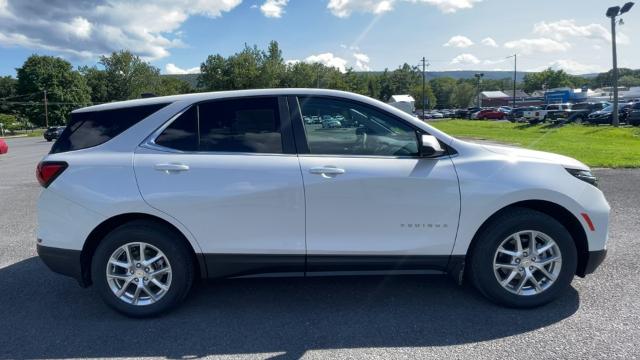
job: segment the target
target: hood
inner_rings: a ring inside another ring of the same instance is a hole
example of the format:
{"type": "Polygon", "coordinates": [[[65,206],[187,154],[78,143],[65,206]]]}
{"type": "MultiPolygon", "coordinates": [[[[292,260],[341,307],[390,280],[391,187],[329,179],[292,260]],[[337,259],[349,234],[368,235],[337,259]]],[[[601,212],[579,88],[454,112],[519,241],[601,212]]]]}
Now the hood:
{"type": "Polygon", "coordinates": [[[525,149],[516,147],[499,145],[480,145],[485,149],[494,153],[521,158],[534,159],[561,165],[568,168],[577,169],[589,169],[589,167],[577,160],[569,157],[557,154],[546,152],[525,149]]]}

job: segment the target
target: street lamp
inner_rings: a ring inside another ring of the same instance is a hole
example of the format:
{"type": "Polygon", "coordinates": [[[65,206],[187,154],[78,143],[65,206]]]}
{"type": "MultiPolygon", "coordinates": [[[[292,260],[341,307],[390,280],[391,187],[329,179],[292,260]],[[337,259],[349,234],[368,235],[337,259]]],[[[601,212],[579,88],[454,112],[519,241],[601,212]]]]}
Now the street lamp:
{"type": "Polygon", "coordinates": [[[629,11],[633,7],[634,3],[632,2],[627,2],[622,7],[616,6],[608,8],[606,14],[611,20],[611,34],[612,44],[613,66],[613,97],[614,97],[612,117],[612,126],[619,126],[618,109],[618,76],[617,61],[616,38],[615,27],[616,29],[616,17],[629,11]]]}
{"type": "Polygon", "coordinates": [[[477,105],[480,109],[482,107],[481,104],[481,94],[480,90],[481,80],[484,75],[484,73],[477,73],[473,76],[475,76],[477,80],[477,105]]]}

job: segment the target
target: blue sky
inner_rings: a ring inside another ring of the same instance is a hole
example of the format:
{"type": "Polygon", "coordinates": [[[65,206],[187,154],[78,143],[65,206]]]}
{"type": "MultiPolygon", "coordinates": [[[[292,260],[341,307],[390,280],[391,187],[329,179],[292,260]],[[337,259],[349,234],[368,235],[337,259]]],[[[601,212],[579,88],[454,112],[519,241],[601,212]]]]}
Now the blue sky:
{"type": "MultiPolygon", "coordinates": [[[[349,67],[359,70],[393,69],[405,62],[416,65],[423,55],[431,61],[430,70],[511,70],[514,62],[506,57],[517,52],[519,70],[533,71],[551,67],[577,74],[606,71],[611,63],[609,20],[604,16],[605,8],[623,3],[597,0],[346,0],[147,0],[143,2],[131,0],[0,0],[0,75],[15,75],[15,69],[32,53],[62,56],[77,66],[95,64],[99,55],[126,48],[143,57],[166,73],[195,72],[207,55],[219,53],[226,56],[240,50],[245,43],[265,48],[271,39],[279,42],[286,60],[320,62],[343,69],[349,67]]],[[[619,62],[621,66],[640,68],[640,48],[634,35],[640,33],[640,9],[635,8],[623,17],[625,25],[619,27],[619,62]]]]}

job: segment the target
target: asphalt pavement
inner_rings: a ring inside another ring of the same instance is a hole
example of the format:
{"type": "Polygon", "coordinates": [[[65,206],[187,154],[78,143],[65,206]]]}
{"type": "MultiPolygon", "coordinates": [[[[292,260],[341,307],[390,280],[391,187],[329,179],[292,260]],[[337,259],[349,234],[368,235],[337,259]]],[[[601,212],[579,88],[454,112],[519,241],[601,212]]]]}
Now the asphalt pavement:
{"type": "Polygon", "coordinates": [[[493,359],[497,358],[532,359],[570,358],[589,359],[630,359],[640,357],[640,261],[640,170],[596,170],[602,188],[612,206],[609,256],[596,273],[584,279],[576,278],[571,289],[557,302],[532,310],[506,309],[489,303],[469,285],[458,286],[445,276],[313,278],[305,279],[252,279],[205,282],[196,285],[189,298],[179,309],[161,318],[136,320],[119,315],[103,304],[94,289],[81,289],[75,281],[50,272],[35,255],[36,201],[40,189],[34,175],[35,166],[51,145],[40,138],[6,139],[10,147],[8,155],[0,155],[0,359],[103,358],[192,358],[209,357],[235,359],[327,359],[331,358],[378,359],[493,359]]]}

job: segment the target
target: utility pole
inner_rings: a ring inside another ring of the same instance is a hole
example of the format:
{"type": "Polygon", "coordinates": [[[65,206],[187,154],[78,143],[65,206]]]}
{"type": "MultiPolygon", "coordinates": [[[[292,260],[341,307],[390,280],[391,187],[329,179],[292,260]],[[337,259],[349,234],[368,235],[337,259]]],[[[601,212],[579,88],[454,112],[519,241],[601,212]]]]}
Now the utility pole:
{"type": "Polygon", "coordinates": [[[516,106],[516,90],[517,62],[517,54],[513,54],[515,55],[507,56],[506,59],[514,57],[514,66],[513,85],[513,94],[512,105],[514,109],[516,106]]]}
{"type": "Polygon", "coordinates": [[[421,61],[422,63],[422,101],[423,107],[422,105],[423,111],[422,110],[423,117],[423,121],[426,117],[426,109],[427,105],[426,94],[426,67],[430,65],[425,57],[422,57],[421,61]]]}
{"type": "MultiPolygon", "coordinates": [[[[613,94],[612,125],[617,127],[619,124],[618,107],[619,109],[618,84],[617,52],[616,47],[616,28],[617,16],[626,13],[633,7],[634,3],[632,2],[627,2],[622,7],[616,6],[608,8],[606,14],[611,20],[612,55],[613,61],[613,94]]],[[[619,21],[622,25],[622,20],[619,21]]]]}
{"type": "Polygon", "coordinates": [[[481,108],[482,107],[481,98],[481,80],[484,75],[484,73],[477,73],[473,76],[475,76],[477,80],[477,107],[481,108]]]}
{"type": "Polygon", "coordinates": [[[517,54],[514,54],[514,70],[513,89],[513,108],[517,107],[516,106],[516,91],[517,71],[517,54]]]}
{"type": "Polygon", "coordinates": [[[45,127],[47,128],[49,127],[48,114],[48,105],[47,94],[47,90],[44,90],[44,101],[45,119],[45,127]]]}

